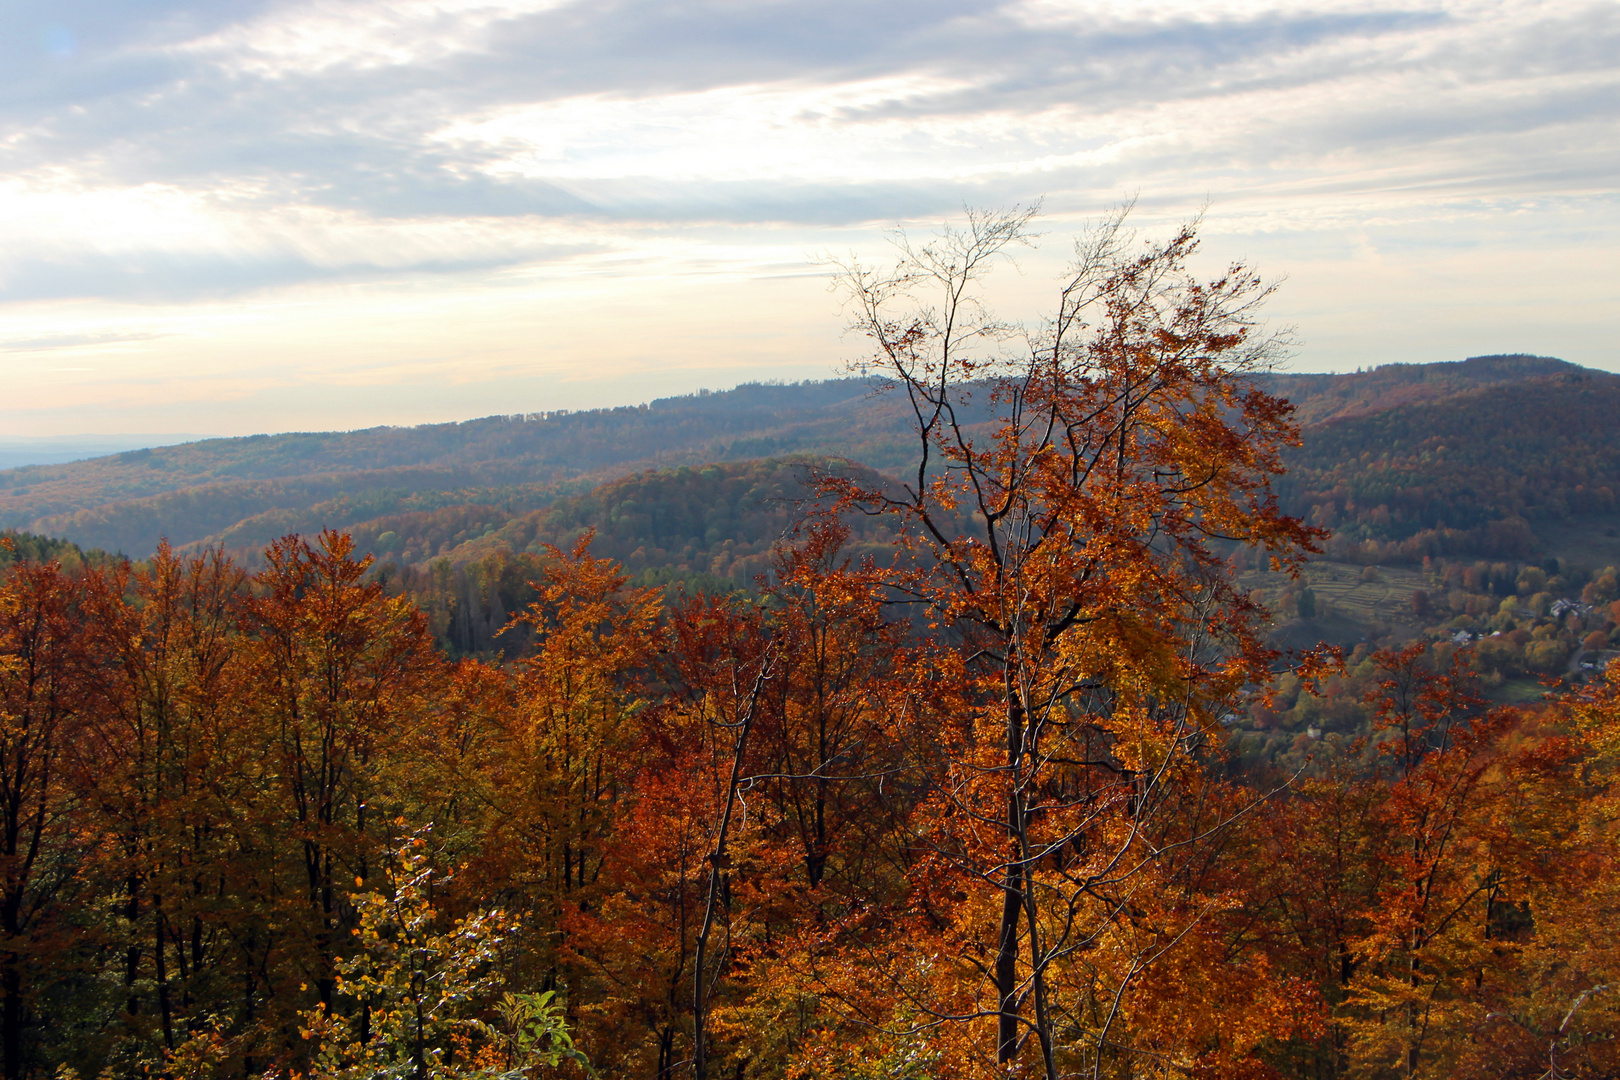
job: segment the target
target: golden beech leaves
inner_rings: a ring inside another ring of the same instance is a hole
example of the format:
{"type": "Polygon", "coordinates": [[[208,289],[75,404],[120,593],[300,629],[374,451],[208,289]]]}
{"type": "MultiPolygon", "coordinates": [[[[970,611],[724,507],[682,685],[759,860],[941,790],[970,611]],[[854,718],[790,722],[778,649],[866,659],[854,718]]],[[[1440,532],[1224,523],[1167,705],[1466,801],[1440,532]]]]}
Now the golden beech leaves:
{"type": "Polygon", "coordinates": [[[1257,319],[1270,288],[1245,267],[1194,276],[1194,231],[1138,246],[1115,219],[1082,242],[1051,319],[1031,329],[1000,324],[975,297],[986,268],[1027,237],[1027,214],[984,214],[922,246],[902,244],[893,273],[846,267],[845,292],[893,401],[915,418],[917,468],[893,483],[819,462],[803,464],[822,499],[773,549],[755,590],[715,595],[639,588],[584,535],[511,562],[534,579],[505,631],[523,657],[439,655],[424,616],[338,534],[277,540],[251,575],[218,553],[67,566],[20,557],[0,568],[0,1054],[5,1078],[641,1077],[647,1080],[965,1080],[969,1078],[1602,1077],[1620,1073],[1620,673],[1517,709],[1490,705],[1475,686],[1472,654],[1451,644],[1284,659],[1263,644],[1269,615],[1233,577],[1234,544],[1295,568],[1323,535],[1280,513],[1270,490],[1294,433],[1289,406],[1255,387],[1277,350],[1257,319]],[[1245,770],[1238,716],[1272,723],[1279,686],[1343,692],[1350,665],[1367,688],[1365,739],[1298,733],[1298,771],[1245,770]],[[855,514],[888,527],[855,534],[855,514]]]}
{"type": "Polygon", "coordinates": [[[1241,652],[1172,651],[1166,616],[1118,598],[1042,645],[975,625],[940,634],[891,612],[929,580],[925,563],[845,558],[836,521],[811,522],[758,597],[660,598],[581,546],[551,553],[521,624],[534,629],[534,654],[518,664],[446,663],[427,647],[418,615],[372,586],[340,537],[283,542],[255,577],[216,557],[65,572],[22,562],[0,581],[7,821],[4,969],[18,1073],[141,1070],[191,1076],[547,1076],[973,1077],[1039,1074],[1049,1056],[1061,1076],[1608,1076],[1620,1027],[1615,759],[1614,677],[1534,712],[1487,706],[1456,656],[1416,648],[1372,654],[1374,734],[1360,752],[1280,785],[1230,775],[1216,751],[1213,714],[1244,668],[1241,652]],[[1008,761],[1009,715],[1024,717],[1025,756],[1008,761]]]}
{"type": "MultiPolygon", "coordinates": [[[[1265,366],[1274,346],[1255,334],[1254,310],[1269,289],[1243,266],[1205,283],[1188,273],[1193,231],[1129,255],[1118,218],[1084,241],[1053,318],[1008,350],[1015,333],[986,314],[976,295],[978,278],[1010,246],[1024,241],[1027,213],[972,215],[967,226],[919,247],[903,241],[891,275],[851,265],[842,276],[858,329],[875,344],[875,362],[916,419],[918,470],[899,491],[869,489],[833,476],[825,484],[846,509],[893,516],[903,533],[903,554],[880,585],[912,600],[943,633],[931,643],[937,682],[950,678],[950,716],[914,718],[912,772],[920,797],[904,826],[936,893],[968,897],[977,910],[930,911],[936,934],[910,938],[927,957],[900,950],[873,961],[926,1026],[963,1027],[955,1058],[991,1074],[1022,1068],[1049,1077],[1213,1062],[1235,1037],[1218,1022],[1161,1040],[1153,1016],[1154,973],[1187,961],[1236,903],[1207,873],[1244,805],[1214,781],[1199,751],[1243,684],[1267,682],[1269,657],[1255,634],[1259,612],[1234,584],[1213,539],[1234,539],[1266,549],[1290,565],[1310,549],[1315,533],[1278,512],[1268,490],[1281,446],[1296,438],[1285,404],[1252,391],[1244,376],[1265,366]],[[987,397],[994,420],[982,421],[973,396],[987,397]]],[[[909,890],[890,903],[914,909],[909,890]]]]}

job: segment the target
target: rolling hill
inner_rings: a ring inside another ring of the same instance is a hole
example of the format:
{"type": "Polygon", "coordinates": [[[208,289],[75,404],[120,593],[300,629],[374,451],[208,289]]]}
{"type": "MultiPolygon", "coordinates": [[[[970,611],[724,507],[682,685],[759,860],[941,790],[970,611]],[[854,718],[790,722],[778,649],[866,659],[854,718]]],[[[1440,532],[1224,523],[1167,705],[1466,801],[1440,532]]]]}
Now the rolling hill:
{"type": "Polygon", "coordinates": [[[1344,557],[1363,556],[1363,561],[1413,563],[1427,556],[1471,554],[1524,560],[1546,548],[1550,524],[1615,517],[1620,506],[1620,376],[1576,369],[1557,370],[1372,410],[1349,410],[1307,427],[1303,445],[1287,457],[1290,471],[1278,484],[1279,499],[1292,511],[1334,531],[1333,549],[1344,557]]]}
{"type": "MultiPolygon", "coordinates": [[[[909,461],[910,437],[904,404],[857,379],[787,385],[753,385],[622,408],[489,417],[457,424],[221,439],[126,452],[81,462],[0,471],[0,525],[143,557],[164,535],[179,547],[218,545],[249,561],[275,536],[330,527],[350,530],[366,548],[405,565],[443,557],[457,563],[484,557],[495,548],[532,549],[552,504],[580,507],[597,486],[629,476],[661,488],[657,500],[673,504],[671,483],[647,479],[707,465],[803,454],[839,457],[895,473],[909,461]]],[[[1620,377],[1549,358],[1512,355],[1330,375],[1279,373],[1261,376],[1262,386],[1294,403],[1304,434],[1277,489],[1286,509],[1335,530],[1330,554],[1352,562],[1415,563],[1430,555],[1524,559],[1554,550],[1565,557],[1606,540],[1620,519],[1615,500],[1620,488],[1620,377]]],[[[689,528],[672,546],[650,518],[624,554],[669,561],[711,528],[689,528]]],[[[624,514],[611,515],[602,537],[618,536],[624,514]]],[[[693,487],[678,499],[701,501],[717,495],[693,487]]]]}
{"type": "Polygon", "coordinates": [[[164,536],[178,546],[207,540],[247,549],[291,528],[348,527],[382,516],[479,503],[517,514],[540,508],[558,496],[643,468],[759,458],[801,451],[839,455],[882,467],[899,465],[908,429],[896,404],[857,379],[787,385],[745,385],[728,392],[664,399],[639,407],[495,416],[454,424],[218,439],[126,452],[85,461],[0,471],[0,528],[19,528],[142,557],[164,536]]]}

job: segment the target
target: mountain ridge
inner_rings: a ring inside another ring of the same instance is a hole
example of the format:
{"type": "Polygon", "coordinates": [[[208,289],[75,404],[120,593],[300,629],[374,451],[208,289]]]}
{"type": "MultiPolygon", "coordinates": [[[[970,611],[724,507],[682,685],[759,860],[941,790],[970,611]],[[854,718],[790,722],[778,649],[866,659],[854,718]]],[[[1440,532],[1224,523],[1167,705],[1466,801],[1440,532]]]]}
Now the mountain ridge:
{"type": "MultiPolygon", "coordinates": [[[[632,406],[485,417],[457,423],[218,439],[120,453],[77,463],[0,471],[0,524],[142,557],[163,537],[185,549],[220,543],[237,555],[250,554],[278,535],[330,527],[382,535],[366,524],[387,518],[440,535],[446,512],[495,528],[621,477],[674,468],[805,454],[848,459],[879,471],[898,471],[910,463],[913,440],[905,401],[861,379],[748,385],[632,406]]],[[[1608,513],[1620,480],[1620,453],[1602,413],[1612,404],[1620,416],[1620,377],[1548,357],[1504,354],[1424,365],[1394,364],[1340,374],[1272,372],[1256,377],[1258,386],[1293,402],[1306,442],[1287,456],[1292,471],[1277,483],[1287,509],[1337,530],[1341,554],[1404,560],[1471,545],[1485,552],[1491,522],[1550,519],[1577,513],[1608,513]],[[1506,453],[1536,462],[1534,488],[1484,464],[1506,453]],[[1460,495],[1454,514],[1435,509],[1448,485],[1460,495]],[[1558,454],[1572,446],[1583,461],[1561,468],[1558,454]],[[1559,415],[1579,417],[1573,432],[1546,419],[1559,415]],[[1454,446],[1437,442],[1442,427],[1454,446]]],[[[397,548],[438,558],[442,542],[397,548]]],[[[1534,547],[1520,529],[1516,550],[1534,547]]]]}

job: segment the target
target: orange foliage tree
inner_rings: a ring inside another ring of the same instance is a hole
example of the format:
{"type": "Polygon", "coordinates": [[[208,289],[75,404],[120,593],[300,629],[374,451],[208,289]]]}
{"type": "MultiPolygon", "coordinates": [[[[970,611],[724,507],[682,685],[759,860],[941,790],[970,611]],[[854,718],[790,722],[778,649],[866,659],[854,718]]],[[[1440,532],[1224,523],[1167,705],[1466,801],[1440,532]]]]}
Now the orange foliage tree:
{"type": "MultiPolygon", "coordinates": [[[[609,897],[618,841],[627,829],[632,780],[645,755],[637,745],[647,670],[661,642],[661,601],[655,590],[629,589],[618,564],[590,556],[588,534],[568,553],[548,547],[534,584],[538,599],[512,622],[534,637],[534,653],[513,669],[509,687],[485,687],[494,718],[487,749],[471,771],[472,789],[490,810],[473,862],[474,878],[488,893],[505,898],[543,932],[536,936],[526,975],[549,991],[563,992],[570,1015],[588,1017],[594,1057],[611,1066],[638,1042],[634,1021],[622,1015],[640,988],[627,985],[614,960],[631,941],[591,943],[587,924],[609,897]]],[[[486,682],[493,677],[482,667],[468,669],[486,682]]]]}
{"type": "Polygon", "coordinates": [[[404,598],[386,598],[379,584],[363,580],[371,559],[352,559],[353,543],[346,535],[326,532],[312,545],[293,536],[272,544],[247,604],[252,633],[253,722],[276,785],[261,823],[268,849],[290,856],[302,881],[303,911],[288,912],[292,933],[307,936],[310,948],[299,951],[304,976],[328,1010],[334,1006],[334,958],[349,917],[341,905],[349,882],[370,878],[389,817],[379,810],[378,772],[397,744],[422,721],[429,699],[442,684],[443,669],[420,612],[404,598]]]}
{"type": "Polygon", "coordinates": [[[0,584],[0,1048],[7,1080],[26,1076],[41,1018],[35,1010],[42,989],[71,959],[65,948],[73,937],[67,915],[82,884],[82,864],[100,840],[81,814],[82,802],[71,781],[89,705],[84,685],[91,661],[83,646],[81,588],[62,573],[60,565],[16,562],[0,584]]]}
{"type": "Polygon", "coordinates": [[[232,923],[218,894],[238,855],[231,823],[237,812],[255,801],[244,785],[244,743],[238,736],[242,673],[236,633],[244,575],[218,554],[182,561],[164,544],[145,567],[118,566],[88,577],[84,584],[90,644],[105,661],[94,672],[95,710],[86,731],[81,788],[98,808],[102,841],[98,874],[122,884],[119,924],[112,935],[123,955],[123,1035],[155,1057],[173,1051],[186,1040],[198,1004],[213,997],[240,967],[224,928],[232,923]]]}
{"type": "Polygon", "coordinates": [[[1372,654],[1379,675],[1368,697],[1376,719],[1370,743],[1299,783],[1263,822],[1266,846],[1248,870],[1256,930],[1273,965],[1316,987],[1324,1011],[1317,1035],[1270,1048],[1272,1060],[1290,1075],[1436,1077],[1489,1074],[1520,1077],[1604,1075],[1613,1068],[1614,1003],[1604,1000],[1615,964],[1613,871],[1616,853],[1602,808],[1611,788],[1602,759],[1567,732],[1604,709],[1602,692],[1557,699],[1541,714],[1489,706],[1474,690],[1473,672],[1455,658],[1447,663],[1419,645],[1372,654]]]}
{"type": "Polygon", "coordinates": [[[1267,681],[1267,655],[1253,632],[1259,611],[1234,583],[1216,541],[1241,540],[1292,566],[1317,534],[1279,511],[1268,489],[1283,447],[1296,439],[1287,404],[1256,390],[1247,375],[1264,370],[1279,343],[1257,333],[1257,308],[1271,289],[1241,264],[1206,282],[1187,269],[1197,243],[1193,228],[1133,252],[1120,215],[1083,240],[1053,317],[1024,333],[988,315],[977,290],[990,265],[1026,239],[1029,213],[971,214],[967,226],[919,247],[900,238],[897,268],[882,274],[852,264],[841,277],[859,329],[875,344],[875,366],[913,412],[918,439],[917,468],[899,491],[828,480],[845,507],[898,518],[905,553],[885,584],[918,609],[940,646],[915,695],[955,703],[912,733],[935,749],[918,759],[928,786],[912,842],[928,856],[915,872],[912,908],[927,907],[933,931],[893,945],[884,970],[914,1029],[990,1020],[994,1039],[952,1041],[957,1068],[1010,1069],[1029,1047],[1047,1077],[1196,1059],[1220,1043],[1210,1029],[1162,1044],[1131,1019],[1148,1002],[1146,972],[1197,945],[1200,929],[1227,901],[1201,884],[1208,847],[1236,805],[1209,792],[1199,752],[1244,683],[1267,681]]]}

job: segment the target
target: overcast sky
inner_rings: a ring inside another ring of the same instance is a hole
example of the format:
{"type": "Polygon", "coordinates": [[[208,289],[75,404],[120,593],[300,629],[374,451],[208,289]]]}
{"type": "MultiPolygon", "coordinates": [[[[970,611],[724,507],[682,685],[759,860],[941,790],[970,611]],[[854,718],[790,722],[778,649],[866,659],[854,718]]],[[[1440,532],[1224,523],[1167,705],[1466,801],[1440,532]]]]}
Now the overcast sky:
{"type": "Polygon", "coordinates": [[[825,378],[859,355],[815,261],[825,252],[879,254],[885,227],[925,229],[961,210],[1043,200],[1047,245],[997,282],[1005,315],[1038,316],[1071,231],[1124,198],[1137,198],[1136,225],[1153,234],[1205,206],[1206,253],[1212,262],[1241,256],[1286,281],[1270,312],[1298,329],[1297,370],[1330,370],[1512,350],[1620,370],[1620,4],[1528,0],[1244,3],[1201,0],[844,3],[840,0],[428,0],[273,2],[233,0],[32,0],[7,6],[0,68],[0,437],[112,431],[238,433],[459,419],[494,413],[624,403],[755,379],[825,378]]]}

